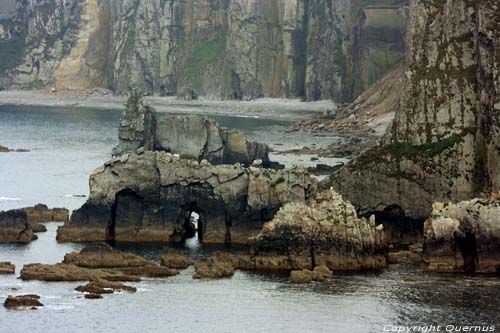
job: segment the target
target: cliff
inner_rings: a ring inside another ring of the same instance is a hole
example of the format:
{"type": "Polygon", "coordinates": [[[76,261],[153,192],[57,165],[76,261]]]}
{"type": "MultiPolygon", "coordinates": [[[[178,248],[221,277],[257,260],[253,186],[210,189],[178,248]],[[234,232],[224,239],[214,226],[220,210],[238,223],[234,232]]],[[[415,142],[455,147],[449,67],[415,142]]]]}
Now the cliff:
{"type": "Polygon", "coordinates": [[[87,0],[83,1],[31,0],[26,1],[0,0],[0,88],[26,88],[41,87],[78,90],[105,87],[122,94],[134,86],[154,95],[179,95],[186,89],[192,89],[196,95],[228,99],[252,99],[258,97],[300,97],[308,100],[331,99],[340,102],[350,101],[402,60],[404,52],[404,37],[407,17],[405,0],[340,0],[272,0],[145,0],[87,0]]]}
{"type": "Polygon", "coordinates": [[[499,133],[500,109],[499,89],[500,85],[498,64],[500,59],[499,53],[500,37],[498,23],[500,16],[500,6],[497,1],[430,1],[416,0],[411,4],[407,41],[406,69],[401,101],[396,108],[395,118],[380,145],[366,152],[333,177],[335,187],[364,214],[374,212],[424,219],[430,215],[433,202],[454,202],[487,195],[500,189],[500,137],[499,133]]]}

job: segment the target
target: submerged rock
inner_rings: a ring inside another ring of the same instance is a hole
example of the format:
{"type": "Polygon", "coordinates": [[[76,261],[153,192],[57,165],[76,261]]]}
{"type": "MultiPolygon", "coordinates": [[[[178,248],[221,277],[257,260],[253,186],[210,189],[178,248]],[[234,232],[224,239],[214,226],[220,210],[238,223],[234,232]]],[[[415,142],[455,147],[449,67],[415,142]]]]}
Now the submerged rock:
{"type": "Polygon", "coordinates": [[[28,294],[30,295],[11,296],[9,295],[6,299],[4,303],[4,307],[7,308],[14,308],[25,307],[34,308],[41,307],[45,306],[40,302],[40,296],[32,294],[28,294]]]}
{"type": "Polygon", "coordinates": [[[333,190],[329,190],[319,194],[315,202],[308,204],[287,204],[278,212],[272,221],[265,224],[260,234],[251,240],[252,250],[252,256],[240,258],[240,266],[248,268],[267,269],[287,269],[292,270],[309,269],[316,266],[326,266],[331,269],[340,270],[378,269],[387,266],[386,257],[387,247],[384,239],[382,226],[376,227],[374,218],[367,219],[357,217],[354,207],[333,190]]]}
{"type": "Polygon", "coordinates": [[[10,262],[0,262],[0,275],[3,274],[15,274],[15,265],[10,262]]]}
{"type": "Polygon", "coordinates": [[[137,288],[130,286],[128,286],[122,283],[102,280],[92,281],[84,285],[79,286],[75,288],[76,291],[89,293],[94,294],[109,294],[118,291],[136,292],[137,288]]]}
{"type": "Polygon", "coordinates": [[[187,268],[195,263],[192,260],[186,256],[179,253],[166,253],[161,256],[161,265],[164,266],[171,268],[178,269],[183,269],[187,268]]]}
{"type": "Polygon", "coordinates": [[[481,273],[500,273],[500,200],[475,199],[470,201],[465,201],[455,204],[444,204],[438,203],[434,204],[432,215],[425,223],[423,259],[425,269],[433,271],[481,273]]]}
{"type": "Polygon", "coordinates": [[[231,254],[227,253],[220,252],[210,257],[205,261],[200,261],[195,263],[195,272],[193,275],[193,279],[213,278],[223,278],[230,277],[234,275],[235,269],[238,264],[238,259],[231,254]]]}
{"type": "Polygon", "coordinates": [[[98,299],[102,299],[103,297],[102,295],[98,294],[90,293],[88,293],[84,295],[84,298],[87,299],[92,299],[90,300],[98,299]]]}

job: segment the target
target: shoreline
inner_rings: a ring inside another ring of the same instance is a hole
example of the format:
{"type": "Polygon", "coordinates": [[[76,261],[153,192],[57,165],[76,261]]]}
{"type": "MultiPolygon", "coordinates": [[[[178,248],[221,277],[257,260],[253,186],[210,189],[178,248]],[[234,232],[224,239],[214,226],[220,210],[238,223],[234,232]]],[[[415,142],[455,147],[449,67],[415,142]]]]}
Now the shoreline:
{"type": "MultiPolygon", "coordinates": [[[[262,98],[250,101],[228,101],[204,99],[189,101],[180,100],[173,96],[160,97],[156,96],[145,96],[146,102],[161,113],[173,113],[229,116],[279,120],[292,122],[309,119],[325,111],[334,109],[337,105],[331,101],[303,102],[297,99],[286,99],[262,98]]],[[[122,111],[128,97],[114,95],[108,91],[87,93],[83,92],[52,92],[41,90],[2,90],[0,94],[0,106],[29,106],[58,107],[65,108],[72,107],[113,110],[122,111]]]]}

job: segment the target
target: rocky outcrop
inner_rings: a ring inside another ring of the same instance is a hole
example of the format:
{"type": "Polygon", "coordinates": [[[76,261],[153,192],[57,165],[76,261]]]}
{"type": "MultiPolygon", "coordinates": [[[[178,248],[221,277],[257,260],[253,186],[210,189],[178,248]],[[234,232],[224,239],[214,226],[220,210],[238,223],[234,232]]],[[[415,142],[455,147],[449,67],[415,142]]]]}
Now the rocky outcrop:
{"type": "Polygon", "coordinates": [[[333,185],[364,214],[376,212],[381,216],[397,214],[400,221],[405,217],[422,221],[430,215],[432,204],[436,201],[448,202],[466,200],[500,190],[500,137],[498,129],[500,109],[499,90],[500,84],[498,72],[500,36],[497,25],[500,15],[498,1],[429,1],[417,0],[412,2],[407,39],[407,50],[405,80],[401,102],[392,125],[379,146],[371,149],[341,170],[333,178],[333,185]]]}
{"type": "Polygon", "coordinates": [[[297,270],[292,271],[290,275],[290,282],[294,284],[305,284],[310,283],[314,281],[323,282],[332,276],[332,272],[328,267],[324,266],[316,266],[313,271],[307,269],[297,270]]]}
{"type": "Polygon", "coordinates": [[[0,0],[0,87],[54,87],[58,89],[86,89],[96,87],[106,87],[123,94],[132,87],[138,87],[151,94],[163,95],[200,96],[235,99],[250,99],[258,97],[302,97],[310,100],[331,98],[337,101],[350,100],[394,65],[402,58],[406,14],[404,9],[406,1],[394,0],[353,1],[319,0],[315,1],[299,0],[196,0],[192,1],[128,0],[99,1],[95,0],[55,2],[50,0],[26,1],[0,0]]]}
{"type": "Polygon", "coordinates": [[[256,235],[266,221],[270,220],[282,205],[291,202],[303,203],[314,197],[317,183],[308,176],[304,169],[270,170],[251,167],[245,168],[239,164],[231,165],[212,165],[205,161],[199,162],[179,158],[169,153],[146,151],[140,154],[126,154],[110,161],[93,173],[90,178],[90,196],[86,204],[74,212],[70,221],[58,229],[57,240],[62,241],[93,241],[114,240],[134,242],[167,242],[180,237],[181,241],[185,237],[190,215],[194,212],[200,215],[198,237],[207,243],[246,243],[249,236],[256,235]]]}
{"type": "Polygon", "coordinates": [[[0,146],[0,153],[17,152],[29,152],[29,150],[25,149],[10,149],[1,145],[0,146]]]}
{"type": "Polygon", "coordinates": [[[167,116],[159,117],[153,108],[144,104],[141,90],[134,89],[130,94],[125,111],[120,122],[119,135],[119,145],[113,149],[112,155],[116,157],[128,153],[134,153],[139,149],[146,151],[164,151],[179,155],[183,158],[191,159],[199,161],[206,160],[213,164],[229,164],[240,163],[247,166],[251,165],[254,161],[259,161],[263,167],[275,165],[269,161],[269,149],[267,145],[255,142],[248,142],[242,132],[234,131],[220,126],[217,122],[198,116],[167,116]]]}
{"type": "Polygon", "coordinates": [[[178,273],[173,269],[158,266],[154,263],[134,254],[119,251],[105,244],[87,246],[78,253],[74,252],[66,254],[63,262],[58,264],[53,265],[35,264],[25,265],[21,271],[21,279],[26,280],[57,281],[96,281],[100,283],[105,283],[101,281],[113,282],[122,281],[131,281],[135,282],[140,281],[140,277],[167,277],[176,275],[178,273]]]}
{"type": "Polygon", "coordinates": [[[37,238],[33,234],[30,224],[28,222],[27,214],[25,210],[21,209],[17,210],[1,211],[0,214],[0,243],[28,243],[37,238]]]}
{"type": "Polygon", "coordinates": [[[455,204],[451,203],[447,204],[438,203],[434,204],[432,215],[425,223],[423,260],[425,269],[433,271],[479,273],[500,273],[500,201],[494,200],[475,199],[470,201],[465,201],[455,204]]]}
{"type": "Polygon", "coordinates": [[[387,248],[383,238],[383,226],[376,227],[374,218],[366,219],[357,217],[354,207],[334,191],[329,190],[319,194],[315,201],[308,205],[303,203],[287,204],[278,212],[272,221],[265,224],[261,232],[251,241],[252,255],[240,258],[240,266],[244,268],[301,270],[319,266],[326,266],[333,270],[353,270],[382,268],[386,266],[386,254],[387,248]]]}
{"type": "Polygon", "coordinates": [[[30,224],[50,222],[65,222],[69,220],[69,211],[65,208],[55,208],[49,209],[46,205],[42,204],[38,204],[32,207],[23,208],[26,212],[28,221],[30,224]]]}
{"type": "Polygon", "coordinates": [[[45,306],[40,302],[40,296],[31,294],[29,295],[11,296],[9,295],[6,299],[4,303],[4,307],[7,308],[34,308],[41,307],[45,306]]]}
{"type": "Polygon", "coordinates": [[[15,265],[11,264],[11,262],[0,262],[0,275],[3,274],[14,274],[15,272],[15,265]]]}

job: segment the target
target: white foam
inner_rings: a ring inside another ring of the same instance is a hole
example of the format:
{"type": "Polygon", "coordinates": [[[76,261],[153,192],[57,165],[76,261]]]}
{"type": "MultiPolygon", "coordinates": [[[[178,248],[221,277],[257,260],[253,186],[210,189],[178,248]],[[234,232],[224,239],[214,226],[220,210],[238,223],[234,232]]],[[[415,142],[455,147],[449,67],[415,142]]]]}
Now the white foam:
{"type": "Polygon", "coordinates": [[[20,201],[23,199],[19,198],[15,198],[7,197],[2,196],[1,198],[0,196],[0,201],[20,201]]]}

